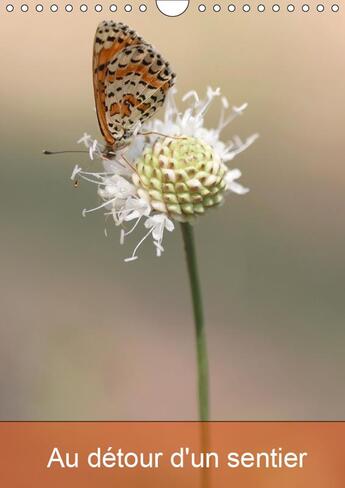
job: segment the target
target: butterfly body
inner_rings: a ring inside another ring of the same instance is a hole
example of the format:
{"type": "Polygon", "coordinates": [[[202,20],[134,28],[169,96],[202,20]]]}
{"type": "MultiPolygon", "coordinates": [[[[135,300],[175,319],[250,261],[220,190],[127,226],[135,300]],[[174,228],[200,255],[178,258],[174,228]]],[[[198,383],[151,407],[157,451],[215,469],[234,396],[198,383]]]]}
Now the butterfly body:
{"type": "Polygon", "coordinates": [[[175,76],[169,65],[157,51],[134,31],[124,24],[111,21],[103,21],[97,28],[94,42],[93,61],[93,79],[96,108],[99,125],[108,151],[116,151],[126,146],[144,121],[153,116],[158,109],[164,102],[167,91],[173,85],[175,76]]]}

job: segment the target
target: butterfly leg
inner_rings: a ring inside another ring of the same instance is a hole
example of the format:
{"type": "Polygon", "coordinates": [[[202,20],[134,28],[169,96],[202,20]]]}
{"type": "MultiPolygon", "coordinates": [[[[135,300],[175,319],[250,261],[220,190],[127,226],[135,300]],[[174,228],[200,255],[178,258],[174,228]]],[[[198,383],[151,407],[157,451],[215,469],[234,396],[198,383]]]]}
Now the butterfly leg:
{"type": "Polygon", "coordinates": [[[163,137],[165,137],[173,139],[178,139],[176,140],[183,139],[187,139],[187,136],[173,136],[165,134],[155,131],[149,131],[145,132],[139,132],[138,135],[144,135],[142,136],[151,135],[157,135],[163,137]]]}
{"type": "Polygon", "coordinates": [[[126,157],[123,152],[121,152],[120,157],[124,160],[125,164],[129,167],[135,172],[136,172],[135,166],[133,166],[133,165],[126,157]]]}

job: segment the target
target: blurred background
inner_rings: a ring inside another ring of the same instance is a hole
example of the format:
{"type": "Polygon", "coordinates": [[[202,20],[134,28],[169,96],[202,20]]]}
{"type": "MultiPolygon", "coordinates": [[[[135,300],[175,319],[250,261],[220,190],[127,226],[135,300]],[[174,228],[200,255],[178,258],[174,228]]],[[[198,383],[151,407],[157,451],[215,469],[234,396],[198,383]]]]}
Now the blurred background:
{"type": "MultiPolygon", "coordinates": [[[[75,163],[95,170],[85,155],[42,156],[42,149],[79,149],[75,142],[85,131],[100,139],[94,108],[91,72],[92,41],[98,21],[110,18],[129,23],[170,61],[178,75],[177,85],[180,95],[194,88],[202,95],[208,85],[219,86],[233,105],[250,104],[245,114],[225,130],[224,138],[260,133],[260,139],[232,163],[243,171],[242,183],[252,189],[246,197],[230,196],[222,208],[200,219],[195,229],[206,311],[211,381],[212,419],[344,419],[345,400],[344,253],[345,238],[344,209],[345,46],[344,13],[294,12],[228,13],[224,3],[221,13],[198,14],[195,7],[174,20],[157,13],[151,1],[147,13],[139,13],[137,5],[130,14],[123,11],[124,2],[118,2],[118,13],[79,13],[77,4],[72,15],[64,12],[20,13],[18,4],[14,13],[0,12],[1,39],[0,52],[3,67],[0,82],[1,132],[1,262],[0,419],[5,420],[197,419],[194,328],[180,230],[165,236],[165,254],[157,260],[150,241],[142,247],[139,261],[124,264],[140,234],[120,247],[118,229],[111,229],[108,239],[104,235],[104,217],[100,211],[82,219],[81,210],[98,204],[94,186],[82,183],[76,190],[69,178],[75,163]]],[[[211,127],[219,117],[217,109],[209,113],[208,123],[211,127]]]]}

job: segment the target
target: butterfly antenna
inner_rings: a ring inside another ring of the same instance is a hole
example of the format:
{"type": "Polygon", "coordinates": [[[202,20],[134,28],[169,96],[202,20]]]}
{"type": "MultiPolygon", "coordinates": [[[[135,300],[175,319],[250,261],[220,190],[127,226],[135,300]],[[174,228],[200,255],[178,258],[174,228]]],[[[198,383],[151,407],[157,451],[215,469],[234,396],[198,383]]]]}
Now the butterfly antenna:
{"type": "Polygon", "coordinates": [[[90,151],[84,150],[72,150],[54,151],[44,150],[42,151],[44,155],[55,155],[59,154],[74,153],[87,153],[90,151]]]}

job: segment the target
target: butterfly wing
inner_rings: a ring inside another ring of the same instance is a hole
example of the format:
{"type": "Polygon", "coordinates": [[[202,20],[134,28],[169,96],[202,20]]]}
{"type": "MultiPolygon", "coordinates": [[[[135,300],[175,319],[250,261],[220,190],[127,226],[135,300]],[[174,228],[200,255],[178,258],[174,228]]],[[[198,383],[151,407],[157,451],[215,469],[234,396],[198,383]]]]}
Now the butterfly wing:
{"type": "Polygon", "coordinates": [[[93,81],[96,110],[100,129],[107,143],[112,146],[116,142],[108,126],[106,115],[106,102],[105,89],[109,63],[113,59],[125,48],[133,44],[143,43],[143,39],[127,26],[121,23],[116,23],[112,21],[103,21],[98,25],[95,36],[93,54],[93,81]]]}
{"type": "Polygon", "coordinates": [[[107,77],[105,83],[106,118],[110,129],[115,131],[122,140],[130,138],[137,126],[153,115],[160,106],[164,103],[166,92],[173,84],[175,76],[169,65],[153,47],[145,43],[140,43],[126,48],[116,55],[109,64],[107,77]]]}
{"type": "Polygon", "coordinates": [[[173,85],[175,76],[169,65],[155,49],[125,25],[112,22],[102,22],[97,29],[94,48],[94,86],[96,106],[99,124],[103,135],[108,145],[120,145],[128,141],[138,125],[153,115],[164,102],[167,90],[173,85]]]}

